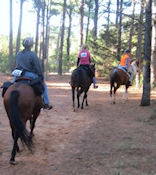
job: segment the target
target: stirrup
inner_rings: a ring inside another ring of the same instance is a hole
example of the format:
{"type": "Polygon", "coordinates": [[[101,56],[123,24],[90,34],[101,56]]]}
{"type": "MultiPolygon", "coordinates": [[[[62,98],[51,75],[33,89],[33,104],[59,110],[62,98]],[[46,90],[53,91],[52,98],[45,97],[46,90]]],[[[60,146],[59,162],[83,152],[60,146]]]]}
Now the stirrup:
{"type": "Polygon", "coordinates": [[[49,110],[53,108],[53,106],[49,104],[44,104],[43,107],[43,109],[45,109],[49,110]]]}
{"type": "Polygon", "coordinates": [[[96,85],[94,85],[93,88],[96,89],[99,87],[96,85]]]}

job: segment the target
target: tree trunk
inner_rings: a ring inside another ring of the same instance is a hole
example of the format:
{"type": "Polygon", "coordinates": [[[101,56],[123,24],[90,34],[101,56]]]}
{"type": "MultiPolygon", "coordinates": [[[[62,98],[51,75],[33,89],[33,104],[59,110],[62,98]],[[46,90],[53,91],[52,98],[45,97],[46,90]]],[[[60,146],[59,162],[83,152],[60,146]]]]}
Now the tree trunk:
{"type": "Polygon", "coordinates": [[[130,29],[129,40],[129,48],[131,51],[132,45],[132,38],[134,29],[134,25],[135,11],[135,7],[136,3],[134,0],[133,5],[133,7],[132,16],[130,29]]]}
{"type": "Polygon", "coordinates": [[[136,73],[136,87],[139,88],[140,86],[140,74],[142,59],[141,60],[142,56],[141,52],[142,50],[142,39],[143,35],[142,37],[143,31],[142,33],[143,27],[143,19],[144,7],[143,3],[144,5],[144,0],[141,1],[140,10],[140,14],[139,18],[138,31],[137,43],[136,54],[136,58],[139,62],[139,72],[136,73]]]}
{"type": "Polygon", "coordinates": [[[118,24],[119,14],[119,0],[116,0],[116,25],[118,28],[118,24]]]}
{"type": "Polygon", "coordinates": [[[109,31],[110,21],[110,10],[111,0],[109,0],[107,8],[108,12],[107,21],[107,31],[109,31]]]}
{"type": "Polygon", "coordinates": [[[62,63],[63,49],[64,36],[65,24],[66,9],[66,0],[64,0],[63,11],[62,25],[61,32],[61,38],[60,47],[59,58],[58,62],[59,60],[58,70],[58,74],[61,75],[62,75],[62,63]]]}
{"type": "Polygon", "coordinates": [[[120,11],[119,15],[119,19],[118,32],[118,40],[117,53],[117,59],[120,60],[121,44],[121,34],[122,20],[122,13],[123,9],[122,8],[123,0],[120,1],[120,6],[119,13],[120,11]]]}
{"type": "Polygon", "coordinates": [[[145,46],[144,59],[143,76],[143,91],[141,103],[141,106],[146,106],[150,105],[150,70],[151,54],[151,12],[152,0],[146,0],[146,4],[145,15],[146,16],[145,21],[145,46]]]}
{"type": "Polygon", "coordinates": [[[40,4],[37,8],[37,17],[36,28],[36,32],[35,45],[35,51],[37,55],[38,53],[38,45],[39,35],[39,31],[40,17],[40,8],[41,10],[40,6],[40,4]]]}
{"type": "Polygon", "coordinates": [[[91,5],[91,1],[93,0],[90,0],[88,6],[88,15],[87,22],[86,35],[86,42],[85,40],[86,44],[88,40],[88,34],[90,22],[90,17],[91,5]]]}
{"type": "Polygon", "coordinates": [[[45,48],[45,0],[44,1],[42,7],[42,42],[41,46],[42,44],[42,49],[41,54],[42,52],[41,56],[42,54],[41,58],[42,56],[42,69],[44,73],[45,69],[45,60],[46,58],[45,51],[46,53],[45,48]]]}
{"type": "Polygon", "coordinates": [[[68,29],[67,42],[67,58],[69,61],[70,55],[70,39],[71,33],[72,19],[72,7],[70,3],[69,14],[69,24],[68,29]]]}
{"type": "Polygon", "coordinates": [[[98,20],[98,16],[99,4],[98,0],[95,0],[95,7],[94,20],[93,34],[93,38],[95,42],[97,38],[97,30],[98,20]]]}
{"type": "Polygon", "coordinates": [[[153,2],[153,7],[152,11],[153,17],[152,16],[153,21],[152,30],[152,48],[151,63],[151,84],[152,88],[156,87],[156,0],[153,2]]]}
{"type": "Polygon", "coordinates": [[[10,71],[12,72],[14,67],[13,58],[13,22],[12,7],[12,0],[10,0],[10,27],[9,42],[9,57],[10,71]]]}
{"type": "Polygon", "coordinates": [[[46,71],[45,69],[46,75],[46,79],[48,79],[48,62],[49,48],[49,39],[50,29],[49,25],[50,15],[50,10],[51,6],[50,1],[48,1],[47,8],[47,12],[46,16],[47,14],[46,19],[46,29],[45,44],[45,52],[46,66],[46,71]]]}
{"type": "Polygon", "coordinates": [[[80,46],[82,46],[83,42],[83,25],[84,11],[84,0],[81,0],[80,14],[80,46]]]}
{"type": "Polygon", "coordinates": [[[20,45],[21,33],[22,22],[23,10],[23,4],[25,0],[20,0],[20,15],[19,20],[18,33],[17,37],[16,50],[16,55],[18,53],[20,49],[20,45]]]}

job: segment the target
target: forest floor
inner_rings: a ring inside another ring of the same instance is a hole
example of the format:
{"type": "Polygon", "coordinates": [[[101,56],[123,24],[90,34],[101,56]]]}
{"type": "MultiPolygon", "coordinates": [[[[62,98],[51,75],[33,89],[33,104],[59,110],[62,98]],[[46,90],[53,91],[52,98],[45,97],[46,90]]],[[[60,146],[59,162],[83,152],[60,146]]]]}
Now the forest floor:
{"type": "MultiPolygon", "coordinates": [[[[35,130],[33,154],[28,150],[19,142],[21,150],[20,153],[17,153],[16,160],[18,164],[14,166],[9,164],[9,160],[13,142],[11,136],[11,132],[7,116],[3,106],[3,98],[0,99],[0,175],[156,175],[156,101],[155,103],[156,95],[155,91],[151,93],[151,105],[147,107],[141,107],[140,104],[142,90],[134,87],[129,87],[129,97],[127,102],[124,105],[121,100],[122,93],[125,89],[121,88],[118,90],[117,101],[115,105],[110,104],[109,95],[109,84],[101,79],[97,81],[99,88],[97,89],[90,88],[88,95],[89,106],[84,108],[83,110],[79,109],[73,112],[72,106],[71,89],[69,85],[70,77],[69,75],[60,76],[56,75],[50,75],[47,83],[52,104],[55,107],[49,111],[42,110],[40,115],[37,120],[35,130]]],[[[0,74],[0,85],[10,77],[7,78],[6,75],[0,74]]]]}

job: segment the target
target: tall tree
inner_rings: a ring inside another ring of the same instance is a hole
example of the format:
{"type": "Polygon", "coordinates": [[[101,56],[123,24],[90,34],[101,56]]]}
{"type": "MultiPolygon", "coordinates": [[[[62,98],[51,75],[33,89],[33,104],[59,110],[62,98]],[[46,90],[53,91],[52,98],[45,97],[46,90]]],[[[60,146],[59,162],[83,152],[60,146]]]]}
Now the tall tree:
{"type": "Polygon", "coordinates": [[[99,4],[99,0],[95,0],[95,8],[94,17],[94,21],[93,34],[93,38],[95,42],[97,38],[97,30],[98,22],[98,18],[99,4]]]}
{"type": "Polygon", "coordinates": [[[108,3],[107,8],[108,12],[107,21],[107,31],[109,31],[110,21],[110,12],[111,0],[109,0],[108,3]]]}
{"type": "Polygon", "coordinates": [[[10,0],[10,27],[9,42],[9,57],[10,71],[14,70],[13,69],[14,64],[13,61],[13,15],[12,11],[13,9],[12,4],[12,0],[10,0]]]}
{"type": "Polygon", "coordinates": [[[135,11],[135,7],[136,3],[135,0],[133,2],[133,6],[132,15],[130,28],[129,41],[129,47],[130,51],[132,47],[132,38],[134,30],[134,25],[135,11]]]}
{"type": "Polygon", "coordinates": [[[72,0],[70,0],[69,9],[69,13],[67,10],[68,14],[67,12],[69,19],[69,24],[68,28],[67,41],[67,58],[69,61],[70,53],[70,40],[71,34],[72,20],[73,6],[72,2],[70,1],[72,0]]]}
{"type": "Polygon", "coordinates": [[[82,46],[83,42],[83,27],[84,13],[84,0],[81,0],[80,13],[80,46],[82,46]]]}
{"type": "Polygon", "coordinates": [[[61,34],[60,49],[59,54],[59,58],[58,62],[59,60],[58,70],[58,74],[61,75],[62,75],[62,62],[63,50],[64,36],[65,24],[66,10],[66,0],[64,0],[63,9],[62,25],[61,30],[61,34]]]}
{"type": "Polygon", "coordinates": [[[123,6],[123,0],[120,0],[120,4],[119,8],[120,6],[119,11],[119,17],[118,30],[118,40],[117,53],[117,59],[120,60],[121,45],[121,34],[122,20],[123,6]]]}
{"type": "Polygon", "coordinates": [[[36,11],[37,11],[36,16],[37,14],[36,19],[37,19],[36,22],[36,29],[35,44],[35,52],[38,53],[38,49],[39,35],[39,31],[40,17],[41,5],[42,7],[41,2],[41,0],[35,0],[34,3],[35,1],[36,11]]]}
{"type": "Polygon", "coordinates": [[[41,51],[42,65],[42,69],[44,73],[45,70],[45,61],[46,57],[45,52],[45,12],[46,4],[45,0],[43,0],[42,3],[42,28],[41,37],[42,35],[41,48],[40,46],[41,51]]]}
{"type": "Polygon", "coordinates": [[[145,17],[145,46],[144,57],[143,64],[144,62],[143,69],[143,92],[141,102],[141,106],[146,106],[150,105],[150,71],[151,55],[151,16],[152,0],[146,0],[145,17]]]}
{"type": "Polygon", "coordinates": [[[17,36],[16,49],[16,54],[17,54],[20,48],[20,44],[21,34],[22,23],[23,9],[23,4],[25,0],[20,0],[20,12],[19,21],[18,32],[17,36]]]}
{"type": "Polygon", "coordinates": [[[92,0],[88,0],[90,1],[87,1],[88,11],[87,21],[86,34],[86,42],[85,40],[86,44],[88,40],[88,35],[90,22],[90,17],[91,13],[90,15],[91,9],[91,7],[92,3],[91,5],[92,0]]]}
{"type": "Polygon", "coordinates": [[[119,2],[121,1],[117,0],[116,1],[116,26],[118,26],[119,13],[119,5],[120,3],[119,2]]]}
{"type": "MultiPolygon", "coordinates": [[[[141,0],[140,7],[139,23],[138,24],[138,30],[137,34],[138,32],[137,39],[136,54],[136,58],[139,62],[139,67],[140,69],[138,70],[141,70],[141,66],[142,58],[141,60],[142,56],[141,52],[142,50],[142,46],[143,30],[143,23],[144,7],[144,0],[141,0]]],[[[136,73],[136,87],[140,88],[139,87],[140,85],[139,86],[140,78],[140,71],[136,73]]]]}
{"type": "Polygon", "coordinates": [[[152,20],[153,18],[152,33],[152,48],[151,63],[151,84],[152,88],[156,87],[156,0],[153,2],[153,7],[152,11],[153,9],[152,13],[153,11],[152,15],[153,13],[152,20]]]}

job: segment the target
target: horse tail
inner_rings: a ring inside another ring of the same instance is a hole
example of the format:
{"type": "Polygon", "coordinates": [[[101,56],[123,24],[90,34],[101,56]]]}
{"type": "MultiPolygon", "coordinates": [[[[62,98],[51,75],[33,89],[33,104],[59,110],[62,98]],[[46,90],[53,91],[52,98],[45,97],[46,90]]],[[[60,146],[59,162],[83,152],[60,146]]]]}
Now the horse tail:
{"type": "Polygon", "coordinates": [[[112,90],[115,86],[115,82],[117,74],[117,70],[118,69],[114,68],[111,73],[110,80],[110,96],[112,96],[112,90]]]}
{"type": "Polygon", "coordinates": [[[76,70],[72,73],[71,78],[71,85],[72,87],[76,87],[80,85],[81,81],[80,78],[81,80],[81,76],[78,74],[81,73],[80,71],[76,70]]]}
{"type": "Polygon", "coordinates": [[[10,121],[13,128],[17,134],[20,138],[23,143],[31,150],[32,144],[32,140],[30,136],[29,137],[29,133],[26,128],[24,123],[21,119],[20,115],[20,111],[18,106],[18,102],[20,94],[19,91],[15,90],[13,91],[12,91],[10,95],[9,106],[9,111],[10,121]]]}
{"type": "Polygon", "coordinates": [[[73,106],[74,112],[75,110],[75,87],[72,87],[72,96],[73,106]]]}

